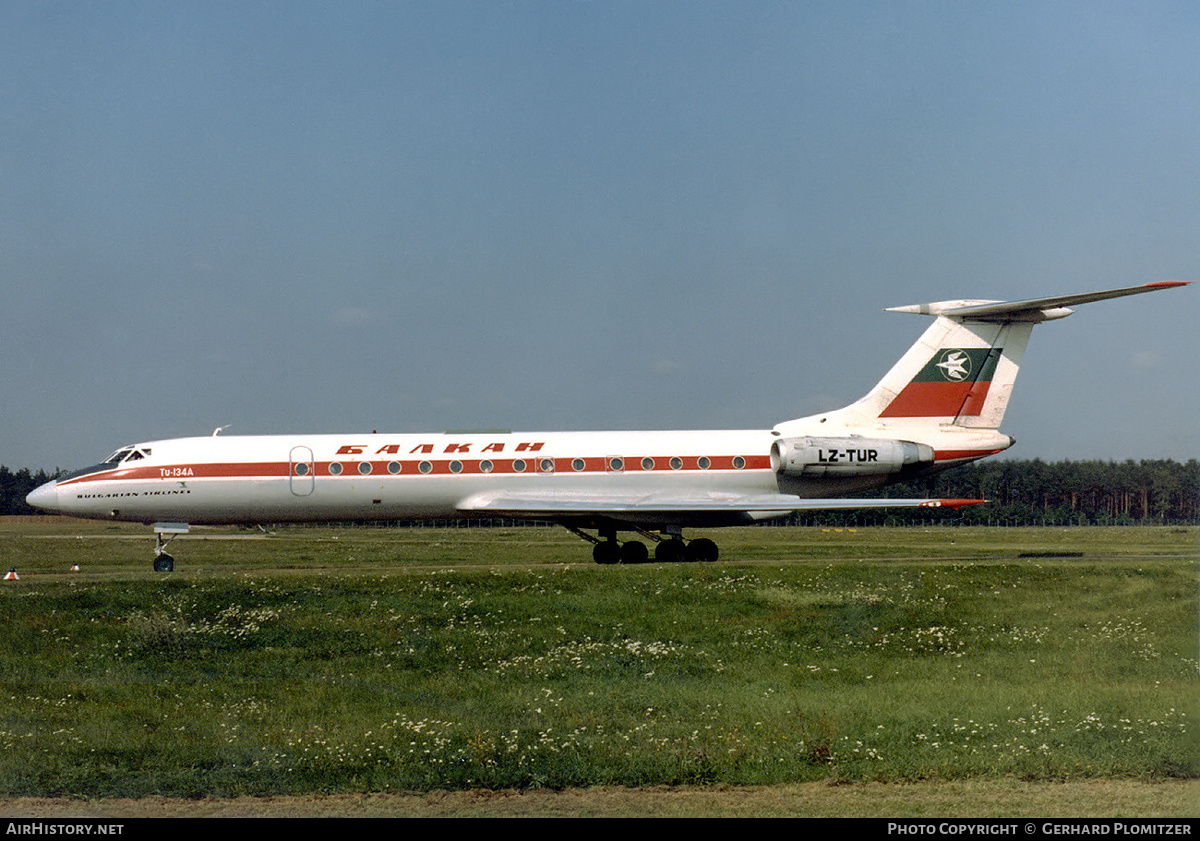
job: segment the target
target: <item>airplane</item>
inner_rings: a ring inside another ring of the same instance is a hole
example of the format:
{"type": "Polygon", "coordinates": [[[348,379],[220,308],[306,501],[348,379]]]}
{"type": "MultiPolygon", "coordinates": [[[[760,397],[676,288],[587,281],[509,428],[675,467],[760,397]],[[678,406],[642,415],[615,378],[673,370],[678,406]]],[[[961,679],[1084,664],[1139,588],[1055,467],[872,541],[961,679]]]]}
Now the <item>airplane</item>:
{"type": "Polygon", "coordinates": [[[32,507],[73,516],[152,524],[157,538],[153,568],[163,573],[175,569],[167,545],[194,525],[340,521],[391,521],[452,518],[514,519],[556,522],[593,544],[593,559],[601,564],[647,562],[651,550],[639,539],[618,540],[618,532],[634,533],[654,542],[657,561],[716,561],[719,547],[707,537],[684,541],[683,529],[746,525],[808,510],[899,507],[956,508],[985,501],[966,499],[854,499],[845,495],[930,474],[1004,451],[1016,441],[999,430],[1033,326],[1065,317],[1079,304],[1185,286],[1187,282],[1167,281],[1104,291],[1022,301],[952,300],[887,310],[935,317],[935,321],[866,395],[844,408],[779,423],[770,430],[544,432],[456,431],[434,434],[347,434],[226,436],[219,427],[211,436],[151,441],[120,447],[101,463],[65,474],[33,490],[26,498],[32,507]]]}

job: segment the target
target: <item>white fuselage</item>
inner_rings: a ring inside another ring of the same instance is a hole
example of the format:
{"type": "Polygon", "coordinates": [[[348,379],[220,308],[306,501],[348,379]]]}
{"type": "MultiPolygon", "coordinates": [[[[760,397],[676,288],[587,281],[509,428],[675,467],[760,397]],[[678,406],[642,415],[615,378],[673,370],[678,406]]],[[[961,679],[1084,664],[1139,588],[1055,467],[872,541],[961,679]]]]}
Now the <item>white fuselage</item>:
{"type": "MultiPolygon", "coordinates": [[[[133,446],[122,462],[97,465],[52,482],[29,497],[33,505],[77,516],[139,522],[176,521],[194,524],[220,524],[349,520],[397,520],[470,516],[462,502],[487,492],[572,494],[602,498],[615,494],[724,495],[751,496],[784,492],[809,497],[836,494],[881,485],[900,477],[887,474],[832,477],[802,482],[779,475],[772,467],[770,451],[779,434],[768,430],[724,431],[576,432],[527,433],[479,432],[428,434],[347,434],[295,436],[220,436],[153,441],[133,446]]],[[[968,451],[960,448],[942,451],[938,468],[996,452],[997,446],[980,441],[968,451]]]]}
{"type": "Polygon", "coordinates": [[[489,489],[575,491],[587,493],[634,488],[646,491],[715,489],[762,493],[778,491],[769,462],[770,432],[547,433],[383,434],[190,438],[149,442],[136,447],[147,455],[57,482],[57,510],[81,516],[144,522],[174,520],[196,524],[339,520],[389,520],[456,517],[460,501],[489,489]]]}

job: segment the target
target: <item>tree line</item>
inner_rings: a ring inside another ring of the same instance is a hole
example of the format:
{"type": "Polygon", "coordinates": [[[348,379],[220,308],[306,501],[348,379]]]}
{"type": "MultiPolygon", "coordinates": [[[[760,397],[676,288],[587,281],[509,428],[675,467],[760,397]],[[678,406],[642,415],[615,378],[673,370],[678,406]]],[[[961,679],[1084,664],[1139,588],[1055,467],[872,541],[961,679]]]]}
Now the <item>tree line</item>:
{"type": "Polygon", "coordinates": [[[27,468],[22,468],[14,472],[4,465],[0,465],[0,515],[24,515],[40,513],[25,502],[26,495],[37,487],[61,475],[61,471],[47,473],[43,470],[32,472],[27,468]]]}
{"type": "Polygon", "coordinates": [[[797,515],[791,519],[797,524],[879,525],[954,520],[968,525],[1179,525],[1200,524],[1200,462],[1193,458],[1183,463],[1172,460],[1110,461],[1093,460],[1049,462],[1034,460],[992,460],[971,463],[921,479],[887,487],[862,496],[890,498],[911,497],[985,499],[987,504],[960,508],[953,515],[925,510],[818,512],[797,515]]]}
{"type": "MultiPolygon", "coordinates": [[[[952,521],[967,524],[1020,525],[1126,525],[1149,524],[1176,525],[1200,524],[1200,462],[1193,458],[1184,463],[1172,460],[1080,461],[1049,462],[1034,460],[993,460],[972,463],[912,482],[890,486],[862,496],[895,498],[908,496],[985,499],[987,504],[960,509],[952,515],[942,511],[896,509],[798,513],[789,520],[796,525],[880,525],[952,521]]],[[[0,464],[0,515],[25,515],[39,513],[26,504],[25,497],[34,488],[60,474],[24,468],[14,471],[0,464]]]]}

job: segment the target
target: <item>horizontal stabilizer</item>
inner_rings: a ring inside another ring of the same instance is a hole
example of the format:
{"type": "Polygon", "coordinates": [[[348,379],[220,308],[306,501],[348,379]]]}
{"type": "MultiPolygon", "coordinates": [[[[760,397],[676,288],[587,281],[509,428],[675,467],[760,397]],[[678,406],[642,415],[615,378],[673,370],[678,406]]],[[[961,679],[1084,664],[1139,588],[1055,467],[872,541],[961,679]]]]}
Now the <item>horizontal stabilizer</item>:
{"type": "Polygon", "coordinates": [[[1064,317],[1072,312],[1068,307],[1086,303],[1188,285],[1182,281],[1167,281],[1109,290],[1014,302],[957,300],[890,308],[886,311],[930,315],[941,315],[956,319],[998,322],[1018,321],[1039,322],[1064,317]]]}

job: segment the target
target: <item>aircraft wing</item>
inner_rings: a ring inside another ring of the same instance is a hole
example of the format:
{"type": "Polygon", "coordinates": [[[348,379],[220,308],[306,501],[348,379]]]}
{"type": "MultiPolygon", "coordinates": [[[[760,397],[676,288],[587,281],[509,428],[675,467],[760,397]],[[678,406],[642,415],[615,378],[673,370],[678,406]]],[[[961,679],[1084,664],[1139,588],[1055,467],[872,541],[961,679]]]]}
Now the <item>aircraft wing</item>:
{"type": "Polygon", "coordinates": [[[749,523],[781,516],[797,511],[818,510],[895,508],[955,508],[985,502],[978,499],[808,499],[786,494],[741,495],[733,494],[677,495],[660,493],[595,495],[569,492],[527,492],[498,491],[479,493],[463,500],[456,506],[462,512],[529,519],[564,520],[595,518],[661,525],[687,524],[691,525],[749,523]]]}

